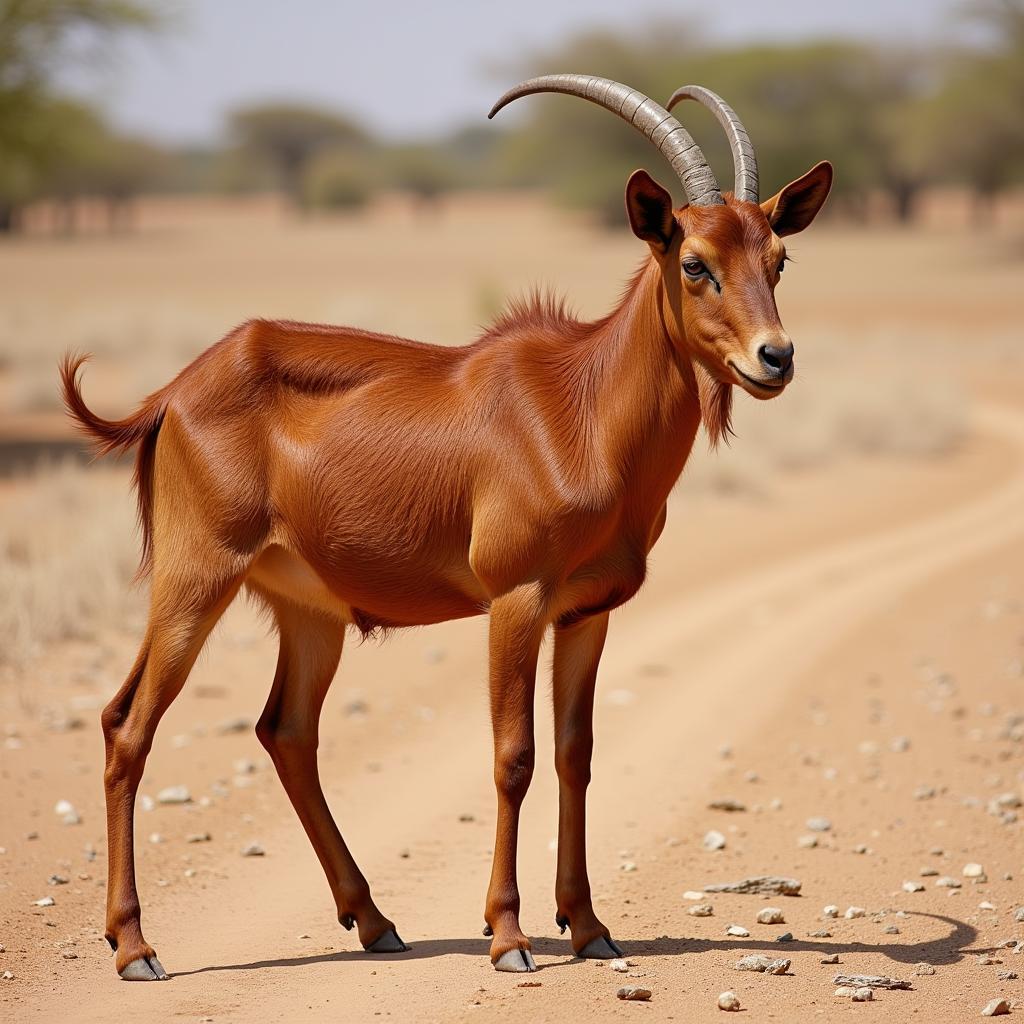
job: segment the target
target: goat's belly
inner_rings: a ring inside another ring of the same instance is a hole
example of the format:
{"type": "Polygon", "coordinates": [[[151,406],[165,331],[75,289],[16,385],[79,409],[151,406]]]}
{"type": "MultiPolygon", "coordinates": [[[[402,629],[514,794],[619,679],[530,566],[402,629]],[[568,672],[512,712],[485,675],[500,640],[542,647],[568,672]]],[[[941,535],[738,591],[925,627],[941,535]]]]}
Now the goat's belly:
{"type": "Polygon", "coordinates": [[[257,592],[337,619],[340,623],[353,624],[365,634],[376,629],[430,624],[480,614],[485,608],[477,595],[467,592],[451,580],[428,572],[403,574],[398,578],[368,571],[338,574],[335,570],[322,575],[303,557],[284,545],[272,544],[255,560],[245,580],[257,592]]]}

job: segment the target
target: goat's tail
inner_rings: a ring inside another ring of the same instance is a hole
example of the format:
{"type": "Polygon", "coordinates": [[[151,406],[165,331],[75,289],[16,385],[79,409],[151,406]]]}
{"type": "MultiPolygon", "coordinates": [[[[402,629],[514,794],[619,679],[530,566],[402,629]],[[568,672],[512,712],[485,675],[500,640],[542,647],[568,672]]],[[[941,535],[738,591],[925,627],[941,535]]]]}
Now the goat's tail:
{"type": "Polygon", "coordinates": [[[80,391],[79,370],[89,357],[67,353],[59,366],[64,406],[80,430],[90,438],[99,457],[138,446],[133,481],[138,503],[138,519],[142,534],[142,556],[136,578],[141,579],[150,571],[152,563],[152,479],[156,440],[165,412],[167,400],[166,388],[148,397],[135,413],[121,420],[106,420],[93,413],[86,404],[80,391]]]}

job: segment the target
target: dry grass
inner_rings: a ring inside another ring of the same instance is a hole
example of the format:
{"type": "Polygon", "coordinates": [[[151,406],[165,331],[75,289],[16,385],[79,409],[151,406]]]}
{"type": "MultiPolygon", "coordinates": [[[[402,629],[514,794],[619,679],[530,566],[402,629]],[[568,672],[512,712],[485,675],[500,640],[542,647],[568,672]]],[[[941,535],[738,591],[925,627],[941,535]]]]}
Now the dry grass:
{"type": "MultiPolygon", "coordinates": [[[[508,296],[538,283],[557,284],[583,316],[600,316],[614,299],[643,250],[629,234],[599,232],[526,196],[455,198],[439,218],[417,218],[400,202],[387,202],[365,215],[339,220],[289,221],[270,203],[151,203],[143,212],[143,230],[131,238],[21,241],[0,245],[0,434],[6,415],[56,408],[56,360],[68,347],[96,353],[85,380],[86,399],[102,413],[121,415],[237,322],[253,314],[347,323],[449,343],[470,339],[508,296]]],[[[686,476],[686,493],[768,495],[786,471],[813,472],[844,458],[875,456],[902,458],[939,457],[962,439],[966,424],[965,362],[1021,371],[1015,323],[1022,246],[1010,226],[985,239],[940,224],[918,232],[817,228],[791,245],[798,258],[779,290],[783,316],[798,345],[798,381],[781,399],[765,404],[737,394],[737,439],[729,449],[709,457],[701,443],[686,476]],[[957,274],[950,278],[948,255],[957,253],[957,274]]],[[[0,493],[0,661],[25,664],[46,644],[92,633],[139,611],[143,596],[128,588],[138,552],[126,471],[65,466],[37,473],[0,493]]]]}
{"type": "Polygon", "coordinates": [[[128,475],[123,469],[87,468],[69,463],[39,470],[16,486],[6,488],[0,498],[0,576],[5,584],[0,590],[0,662],[17,667],[25,666],[49,644],[73,638],[91,639],[100,631],[119,623],[136,627],[145,596],[130,584],[138,559],[133,504],[128,487],[128,475]]]}

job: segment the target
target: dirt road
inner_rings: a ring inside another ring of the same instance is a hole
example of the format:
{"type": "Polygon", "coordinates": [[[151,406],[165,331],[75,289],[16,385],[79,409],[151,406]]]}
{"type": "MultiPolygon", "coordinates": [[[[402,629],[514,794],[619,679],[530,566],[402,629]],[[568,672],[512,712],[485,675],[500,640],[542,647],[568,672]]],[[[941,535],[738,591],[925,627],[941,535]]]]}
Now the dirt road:
{"type": "MultiPolygon", "coordinates": [[[[484,621],[461,622],[348,649],[325,713],[321,767],[335,814],[378,899],[413,950],[398,957],[372,957],[338,926],[318,864],[251,732],[223,731],[235,717],[256,718],[273,672],[273,645],[249,610],[234,610],[162,727],[140,792],[151,797],[168,785],[188,785],[193,802],[138,813],[139,870],[146,934],[174,978],[164,985],[119,983],[102,936],[103,848],[100,739],[92,706],[116,682],[89,648],[62,650],[43,660],[36,685],[3,711],[16,735],[4,754],[3,964],[15,977],[0,983],[0,1003],[11,1020],[413,1020],[718,1019],[717,993],[732,988],[753,1019],[803,1020],[865,1014],[892,1020],[968,1020],[997,994],[1024,1002],[1024,983],[997,974],[1024,971],[1024,958],[999,943],[1024,934],[1013,913],[1024,901],[1024,841],[1010,811],[1024,784],[1024,414],[1004,405],[978,406],[969,441],[954,457],[932,463],[876,462],[796,480],[771,504],[676,499],[644,593],[615,615],[602,669],[590,822],[591,873],[598,909],[633,964],[628,977],[573,957],[553,922],[555,791],[550,740],[540,715],[538,771],[523,814],[520,866],[524,929],[534,938],[540,972],[528,978],[492,972],[480,931],[494,819],[483,674],[484,621]],[[803,882],[799,898],[713,895],[713,917],[689,916],[686,890],[756,874],[782,874],[803,882]],[[878,991],[875,1005],[834,998],[832,976],[840,972],[890,975],[914,982],[912,991],[878,991]],[[742,954],[760,951],[792,959],[787,976],[739,973],[731,966],[742,954]],[[653,992],[650,1003],[621,1003],[614,991],[632,980],[653,992]],[[52,806],[63,797],[76,804],[83,824],[60,825],[52,806]],[[783,926],[755,922],[765,904],[784,911],[783,926]],[[709,828],[723,832],[727,846],[712,853],[701,842],[709,828]],[[67,728],[58,712],[75,706],[86,728],[67,728]],[[738,799],[744,811],[710,811],[710,799],[738,799]],[[967,862],[982,863],[987,881],[963,876],[967,862]],[[242,858],[240,849],[255,839],[267,855],[242,858]],[[749,939],[725,935],[733,922],[750,930],[749,939]],[[827,817],[828,830],[809,831],[810,817],[827,817]],[[187,835],[209,831],[210,842],[187,843],[187,835]],[[839,906],[839,920],[822,918],[827,904],[839,906]],[[925,892],[904,892],[905,881],[921,881],[925,892]],[[54,871],[69,884],[47,886],[54,871]],[[922,960],[936,973],[914,975],[922,960]],[[50,894],[56,906],[31,905],[50,894]],[[935,885],[945,875],[961,887],[935,885]]],[[[132,652],[117,648],[104,660],[127,666],[132,652]]]]}

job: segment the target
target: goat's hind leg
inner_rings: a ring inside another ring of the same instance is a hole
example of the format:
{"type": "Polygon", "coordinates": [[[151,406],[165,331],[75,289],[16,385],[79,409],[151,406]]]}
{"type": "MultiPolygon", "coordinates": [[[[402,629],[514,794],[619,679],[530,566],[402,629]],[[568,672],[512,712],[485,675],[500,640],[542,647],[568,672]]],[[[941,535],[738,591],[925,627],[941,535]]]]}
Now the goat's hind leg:
{"type": "Polygon", "coordinates": [[[116,955],[116,967],[123,980],[165,980],[168,976],[142,932],[140,903],[136,885],[134,857],[134,808],[137,791],[158,722],[181,689],[208,634],[237,591],[238,583],[227,572],[217,578],[211,570],[206,580],[177,581],[154,577],[149,623],[136,663],[123,686],[102,712],[102,723],[106,749],[105,786],[108,842],[108,871],[106,937],[116,955]]]}
{"type": "Polygon", "coordinates": [[[350,853],[328,807],[320,781],[317,762],[318,726],[322,705],[339,663],[344,637],[344,623],[277,599],[270,601],[280,633],[280,654],[272,691],[257,726],[258,737],[271,756],[286,791],[322,865],[336,903],[339,922],[349,930],[355,925],[364,949],[377,953],[399,953],[408,949],[397,934],[394,924],[380,913],[373,900],[367,882],[350,853]]]}

